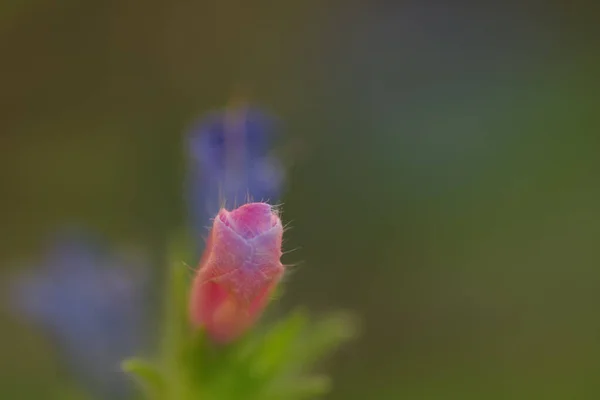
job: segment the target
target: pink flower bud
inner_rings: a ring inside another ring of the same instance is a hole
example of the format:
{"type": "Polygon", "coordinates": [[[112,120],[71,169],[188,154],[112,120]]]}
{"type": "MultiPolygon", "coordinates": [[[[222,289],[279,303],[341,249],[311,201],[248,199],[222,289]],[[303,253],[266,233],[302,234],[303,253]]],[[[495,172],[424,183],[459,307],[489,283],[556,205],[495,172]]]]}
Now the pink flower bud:
{"type": "Polygon", "coordinates": [[[200,262],[199,269],[192,285],[190,300],[191,321],[194,326],[203,327],[214,340],[221,342],[228,342],[238,337],[252,325],[260,315],[268,302],[270,295],[283,275],[284,267],[280,261],[283,230],[281,221],[276,211],[268,203],[248,203],[232,211],[221,209],[215,219],[207,242],[207,246],[200,262]]]}

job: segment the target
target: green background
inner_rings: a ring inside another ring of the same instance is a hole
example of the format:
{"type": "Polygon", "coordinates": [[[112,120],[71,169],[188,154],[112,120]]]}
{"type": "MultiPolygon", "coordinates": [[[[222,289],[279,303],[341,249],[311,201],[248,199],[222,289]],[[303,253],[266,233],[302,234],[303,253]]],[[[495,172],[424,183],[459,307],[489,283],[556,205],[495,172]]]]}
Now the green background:
{"type": "MultiPolygon", "coordinates": [[[[295,263],[278,307],[283,311],[302,304],[317,312],[341,308],[355,310],[364,319],[361,340],[339,352],[325,367],[336,379],[331,399],[594,399],[600,397],[600,315],[600,262],[599,105],[600,36],[590,8],[580,1],[539,8],[483,5],[469,7],[438,2],[270,2],[112,1],[96,2],[23,0],[0,3],[0,253],[2,280],[8,280],[19,264],[35,256],[46,237],[63,222],[82,221],[119,244],[160,250],[169,232],[186,223],[183,193],[185,129],[203,112],[223,106],[237,93],[281,116],[289,144],[279,150],[290,166],[283,210],[293,229],[287,231],[288,262],[295,263]]],[[[70,380],[46,338],[2,311],[0,318],[0,399],[64,398],[56,391],[70,380]]]]}

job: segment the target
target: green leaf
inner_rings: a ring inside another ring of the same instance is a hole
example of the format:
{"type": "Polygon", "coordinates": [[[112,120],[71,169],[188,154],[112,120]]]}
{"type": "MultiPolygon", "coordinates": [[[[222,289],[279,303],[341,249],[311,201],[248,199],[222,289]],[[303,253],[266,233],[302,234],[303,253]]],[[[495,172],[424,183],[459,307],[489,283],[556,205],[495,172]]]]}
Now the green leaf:
{"type": "Polygon", "coordinates": [[[145,389],[148,398],[163,400],[238,400],[299,400],[313,398],[329,391],[332,384],[327,376],[314,376],[307,373],[314,364],[345,342],[355,336],[357,329],[356,320],[346,313],[337,313],[312,322],[305,309],[298,309],[269,326],[257,325],[241,339],[225,345],[213,343],[202,331],[195,331],[189,323],[188,308],[189,288],[193,270],[184,263],[188,256],[186,235],[177,235],[170,243],[170,263],[166,285],[161,342],[158,365],[137,359],[126,360],[123,364],[123,369],[135,376],[145,389]]]}
{"type": "Polygon", "coordinates": [[[296,341],[309,324],[309,319],[307,314],[304,309],[299,309],[277,323],[264,335],[262,345],[258,352],[256,361],[254,365],[255,372],[266,378],[278,372],[289,359],[296,341]]]}
{"type": "Polygon", "coordinates": [[[308,367],[318,360],[327,356],[334,350],[344,343],[354,338],[358,332],[358,322],[351,313],[339,312],[322,318],[315,323],[306,331],[302,337],[302,343],[296,350],[294,357],[294,363],[301,367],[308,367]]]}
{"type": "Polygon", "coordinates": [[[163,327],[164,326],[162,347],[163,357],[173,362],[178,355],[181,348],[182,344],[186,339],[189,332],[187,313],[188,305],[187,303],[189,282],[193,273],[191,268],[184,262],[189,255],[186,249],[186,245],[185,234],[181,234],[175,235],[169,246],[169,258],[170,262],[167,285],[163,327]]]}
{"type": "Polygon", "coordinates": [[[183,232],[174,236],[169,246],[169,258],[170,262],[167,285],[163,321],[163,328],[161,348],[161,364],[165,371],[167,385],[166,398],[175,400],[185,399],[185,394],[188,390],[188,375],[186,371],[187,366],[184,359],[189,350],[190,340],[192,333],[188,317],[188,297],[189,285],[193,271],[184,261],[190,256],[186,249],[192,247],[187,245],[186,236],[183,232]]]}
{"type": "Polygon", "coordinates": [[[159,370],[157,366],[144,360],[134,358],[134,359],[125,360],[122,364],[122,369],[126,372],[131,374],[136,377],[139,382],[145,390],[149,397],[157,399],[162,399],[164,396],[166,387],[166,383],[161,371],[159,370]]]}
{"type": "Polygon", "coordinates": [[[329,379],[324,376],[308,376],[304,375],[313,365],[317,361],[325,356],[344,342],[354,337],[357,331],[357,324],[350,314],[344,313],[336,313],[312,323],[304,309],[298,309],[263,332],[255,331],[252,346],[244,349],[246,358],[251,361],[248,373],[260,379],[261,383],[254,385],[251,399],[260,399],[287,400],[312,398],[328,392],[331,386],[329,379]]]}
{"type": "Polygon", "coordinates": [[[272,293],[270,297],[270,301],[273,302],[278,300],[283,297],[283,295],[285,292],[285,286],[284,284],[280,284],[276,286],[272,293]]]}

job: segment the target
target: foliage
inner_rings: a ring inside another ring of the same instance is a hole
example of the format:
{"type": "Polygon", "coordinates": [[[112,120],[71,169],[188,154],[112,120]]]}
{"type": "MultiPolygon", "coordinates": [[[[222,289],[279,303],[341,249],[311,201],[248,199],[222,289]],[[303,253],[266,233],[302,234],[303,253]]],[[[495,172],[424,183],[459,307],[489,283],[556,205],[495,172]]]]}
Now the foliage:
{"type": "MultiPolygon", "coordinates": [[[[191,399],[226,400],[243,399],[280,400],[311,399],[330,391],[331,383],[328,376],[310,373],[319,361],[355,335],[357,326],[352,316],[344,313],[338,313],[317,319],[310,318],[305,309],[299,309],[280,319],[264,326],[257,326],[239,340],[225,345],[216,345],[201,331],[194,331],[188,321],[188,269],[181,261],[174,261],[170,269],[166,308],[163,323],[163,339],[161,351],[156,360],[130,359],[123,362],[123,368],[137,379],[144,391],[145,397],[152,400],[184,400],[191,399]]],[[[180,253],[172,260],[181,260],[180,253]]]]}

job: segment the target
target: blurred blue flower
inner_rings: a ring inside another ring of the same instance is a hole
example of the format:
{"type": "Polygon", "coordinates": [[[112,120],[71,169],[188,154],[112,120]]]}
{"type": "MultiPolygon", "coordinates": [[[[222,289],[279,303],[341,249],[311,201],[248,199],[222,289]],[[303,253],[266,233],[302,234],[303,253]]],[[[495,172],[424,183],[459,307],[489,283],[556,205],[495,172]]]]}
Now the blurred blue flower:
{"type": "Polygon", "coordinates": [[[285,171],[280,159],[271,154],[278,134],[277,119],[258,108],[246,107],[240,107],[212,113],[204,117],[193,126],[189,134],[191,158],[191,200],[190,211],[192,215],[195,233],[202,234],[221,206],[225,205],[229,208],[241,205],[249,201],[268,201],[273,204],[279,201],[283,188],[285,171]]]}
{"type": "Polygon", "coordinates": [[[58,234],[52,241],[43,258],[43,262],[39,269],[19,276],[12,283],[11,294],[14,308],[16,312],[52,335],[77,380],[97,398],[116,399],[127,398],[130,393],[130,383],[120,369],[120,362],[128,356],[137,355],[143,342],[143,321],[142,274],[137,262],[113,255],[95,246],[96,242],[83,233],[69,231],[58,234]]]}

